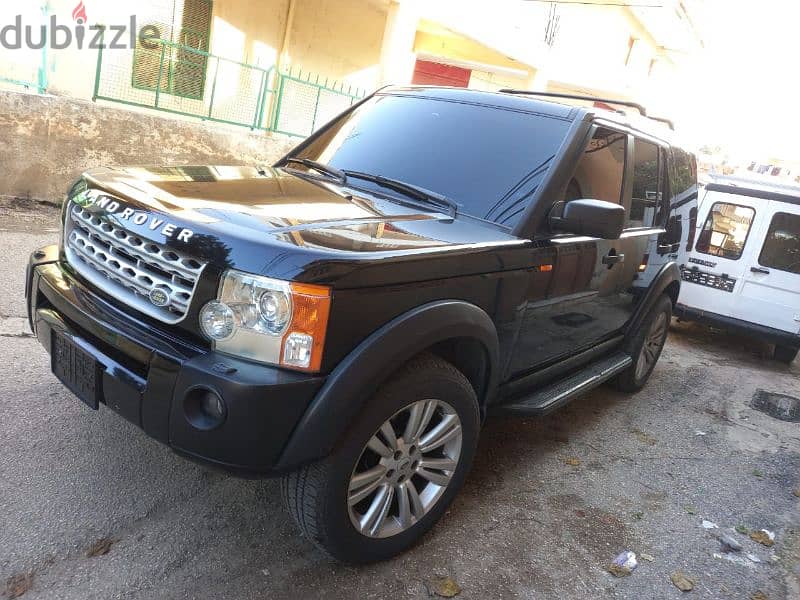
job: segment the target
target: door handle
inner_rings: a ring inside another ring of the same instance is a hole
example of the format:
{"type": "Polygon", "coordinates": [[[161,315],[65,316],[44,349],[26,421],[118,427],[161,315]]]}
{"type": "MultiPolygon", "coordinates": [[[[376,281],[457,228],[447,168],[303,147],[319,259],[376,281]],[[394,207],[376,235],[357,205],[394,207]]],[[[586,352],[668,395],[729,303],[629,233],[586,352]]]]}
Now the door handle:
{"type": "Polygon", "coordinates": [[[614,254],[609,253],[603,257],[602,262],[604,264],[610,266],[621,263],[624,263],[625,255],[621,253],[619,254],[614,253],[614,254]]]}
{"type": "Polygon", "coordinates": [[[658,253],[661,254],[674,253],[678,251],[681,243],[675,243],[673,244],[658,244],[657,249],[658,253]]]}
{"type": "Polygon", "coordinates": [[[770,273],[769,269],[758,267],[752,267],[750,268],[751,272],[763,274],[768,274],[770,273]]]}

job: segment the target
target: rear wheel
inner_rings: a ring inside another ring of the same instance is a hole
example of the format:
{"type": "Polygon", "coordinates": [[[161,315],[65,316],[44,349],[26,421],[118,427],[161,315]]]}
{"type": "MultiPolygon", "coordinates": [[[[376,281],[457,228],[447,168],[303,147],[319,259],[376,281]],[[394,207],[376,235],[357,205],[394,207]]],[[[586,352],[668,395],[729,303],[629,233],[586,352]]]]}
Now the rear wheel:
{"type": "Polygon", "coordinates": [[[661,296],[643,322],[638,332],[631,339],[628,345],[628,351],[634,363],[614,379],[614,386],[621,391],[634,392],[641,390],[649,378],[660,356],[667,338],[672,312],[672,304],[668,296],[661,296]]]}
{"type": "Polygon", "coordinates": [[[337,559],[358,563],[382,560],[398,554],[412,545],[437,522],[462,485],[477,446],[479,423],[477,398],[468,380],[450,363],[431,355],[424,355],[411,361],[376,393],[338,447],[328,458],[285,476],[282,488],[285,503],[303,533],[317,545],[337,559]]]}
{"type": "Polygon", "coordinates": [[[787,364],[791,364],[797,356],[800,349],[790,346],[776,345],[774,352],[774,358],[779,361],[787,364]]]}

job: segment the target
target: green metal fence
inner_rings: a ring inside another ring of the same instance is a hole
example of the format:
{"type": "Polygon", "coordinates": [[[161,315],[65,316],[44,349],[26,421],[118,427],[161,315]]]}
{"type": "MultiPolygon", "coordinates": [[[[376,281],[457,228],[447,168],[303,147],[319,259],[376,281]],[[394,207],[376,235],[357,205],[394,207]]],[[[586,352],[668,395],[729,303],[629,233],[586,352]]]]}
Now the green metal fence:
{"type": "Polygon", "coordinates": [[[105,100],[199,118],[206,120],[250,127],[254,129],[266,129],[264,118],[273,96],[274,69],[245,64],[164,40],[153,40],[149,48],[140,46],[131,51],[101,49],[98,54],[94,94],[94,100],[105,100]]]}
{"type": "Polygon", "coordinates": [[[320,84],[320,75],[315,76],[310,73],[303,74],[302,70],[298,69],[297,73],[290,72],[280,75],[273,119],[273,131],[296,136],[307,136],[335,116],[362,98],[366,94],[358,88],[346,87],[344,83],[329,83],[327,79],[320,84]]]}
{"type": "MultiPolygon", "coordinates": [[[[31,91],[35,91],[41,94],[45,93],[48,83],[48,68],[47,45],[43,44],[41,49],[36,50],[24,48],[6,52],[0,72],[0,89],[7,89],[31,91]]],[[[47,21],[49,14],[49,7],[46,1],[42,0],[38,8],[34,2],[14,8],[23,12],[23,19],[36,23],[37,13],[40,17],[42,26],[48,28],[47,21]]]]}
{"type": "Polygon", "coordinates": [[[93,99],[109,101],[213,121],[305,137],[338,113],[350,106],[363,96],[363,91],[337,83],[329,84],[302,72],[278,74],[274,66],[266,68],[239,62],[186,46],[163,40],[153,40],[149,47],[139,46],[133,50],[99,50],[93,99]]]}

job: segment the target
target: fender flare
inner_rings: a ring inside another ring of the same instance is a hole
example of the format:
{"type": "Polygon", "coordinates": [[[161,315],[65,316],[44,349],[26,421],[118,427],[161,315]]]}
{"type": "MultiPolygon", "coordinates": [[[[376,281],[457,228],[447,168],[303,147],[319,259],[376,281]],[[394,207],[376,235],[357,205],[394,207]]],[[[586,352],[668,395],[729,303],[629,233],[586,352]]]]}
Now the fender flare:
{"type": "Polygon", "coordinates": [[[409,359],[437,343],[454,338],[471,338],[477,340],[485,350],[487,365],[486,381],[483,390],[478,393],[479,403],[484,406],[496,389],[499,369],[499,343],[496,328],[490,316],[476,305],[460,300],[442,300],[419,306],[391,320],[362,341],[331,373],[294,430],[276,466],[278,470],[285,471],[323,457],[330,453],[339,439],[370,397],[393,372],[409,359]]]}
{"type": "MultiPolygon", "coordinates": [[[[677,265],[674,261],[666,264],[660,269],[647,291],[641,298],[633,316],[626,327],[625,334],[627,338],[635,334],[644,319],[651,309],[656,300],[663,294],[672,283],[677,282],[679,291],[681,280],[681,274],[677,265]]],[[[671,297],[673,308],[677,305],[678,294],[676,293],[674,298],[671,297]]]]}

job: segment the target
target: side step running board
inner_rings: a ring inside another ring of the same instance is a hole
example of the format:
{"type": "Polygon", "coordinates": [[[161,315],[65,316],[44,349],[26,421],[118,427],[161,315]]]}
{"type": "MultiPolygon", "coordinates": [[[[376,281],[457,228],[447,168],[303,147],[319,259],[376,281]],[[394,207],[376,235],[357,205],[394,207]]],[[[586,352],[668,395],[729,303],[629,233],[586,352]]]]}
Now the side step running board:
{"type": "Polygon", "coordinates": [[[512,401],[511,403],[497,406],[492,412],[498,414],[540,416],[548,413],[562,406],[578,396],[592,389],[626,369],[633,362],[631,357],[623,352],[619,352],[609,357],[593,363],[581,370],[567,377],[512,401]]]}

